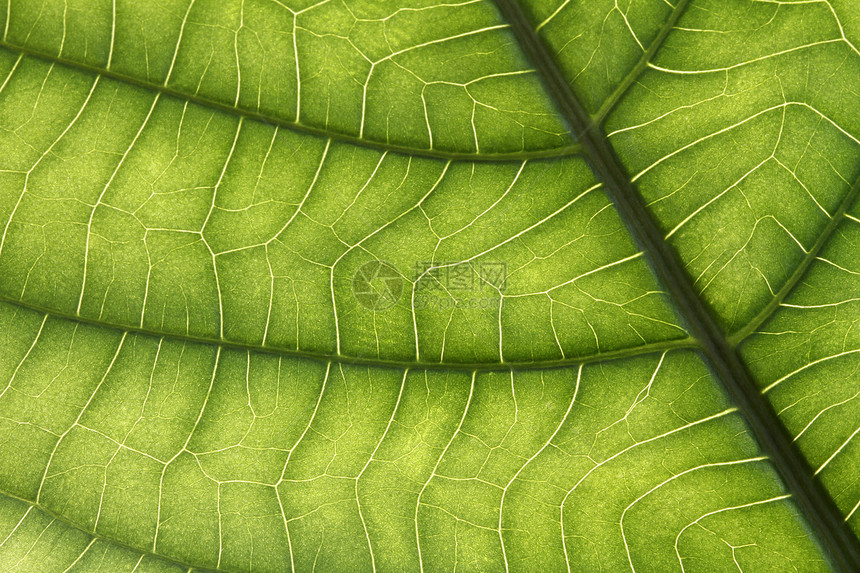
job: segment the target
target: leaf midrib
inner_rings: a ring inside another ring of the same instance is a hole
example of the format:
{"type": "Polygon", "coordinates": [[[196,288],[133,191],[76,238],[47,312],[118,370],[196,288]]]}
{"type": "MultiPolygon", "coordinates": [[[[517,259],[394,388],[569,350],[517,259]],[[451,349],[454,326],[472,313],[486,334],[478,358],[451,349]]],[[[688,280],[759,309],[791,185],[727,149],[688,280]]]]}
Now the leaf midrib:
{"type": "MultiPolygon", "coordinates": [[[[736,350],[695,290],[678,255],[667,242],[604,133],[601,125],[595,123],[577,99],[554,58],[534,29],[517,0],[493,0],[506,21],[511,24],[513,33],[541,76],[548,91],[579,138],[591,167],[631,234],[645,253],[650,264],[676,304],[692,335],[700,341],[702,351],[716,375],[748,423],[753,435],[774,466],[809,524],[823,544],[837,569],[846,572],[860,570],[860,541],[850,529],[829,493],[815,476],[808,462],[769,402],[761,393],[736,350]]],[[[647,53],[656,53],[659,46],[651,45],[647,53]]],[[[681,15],[677,10],[671,17],[675,22],[681,15]]],[[[654,42],[660,42],[667,34],[660,34],[654,42]]],[[[835,230],[829,225],[825,233],[835,230]]],[[[640,64],[639,73],[646,67],[640,64]]]]}

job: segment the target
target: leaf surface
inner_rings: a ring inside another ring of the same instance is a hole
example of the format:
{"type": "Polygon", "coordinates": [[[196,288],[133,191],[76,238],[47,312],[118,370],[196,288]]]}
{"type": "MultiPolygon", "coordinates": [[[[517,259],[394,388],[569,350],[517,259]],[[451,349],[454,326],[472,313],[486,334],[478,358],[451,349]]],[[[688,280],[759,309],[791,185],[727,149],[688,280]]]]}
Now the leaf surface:
{"type": "Polygon", "coordinates": [[[858,353],[860,134],[860,11],[848,0],[781,2],[741,0],[640,1],[416,2],[8,0],[0,8],[0,465],[0,571],[671,571],[846,571],[857,565],[858,353]]]}

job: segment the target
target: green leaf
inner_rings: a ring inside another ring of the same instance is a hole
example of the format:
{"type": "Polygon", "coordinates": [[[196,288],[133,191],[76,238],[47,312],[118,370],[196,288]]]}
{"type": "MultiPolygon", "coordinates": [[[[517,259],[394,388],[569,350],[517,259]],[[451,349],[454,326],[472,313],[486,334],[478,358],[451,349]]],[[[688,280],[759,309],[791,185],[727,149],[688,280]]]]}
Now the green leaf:
{"type": "Polygon", "coordinates": [[[860,13],[853,0],[426,1],[304,0],[8,0],[0,3],[0,519],[0,571],[74,572],[109,571],[851,571],[860,567],[859,405],[860,227],[860,13]]]}

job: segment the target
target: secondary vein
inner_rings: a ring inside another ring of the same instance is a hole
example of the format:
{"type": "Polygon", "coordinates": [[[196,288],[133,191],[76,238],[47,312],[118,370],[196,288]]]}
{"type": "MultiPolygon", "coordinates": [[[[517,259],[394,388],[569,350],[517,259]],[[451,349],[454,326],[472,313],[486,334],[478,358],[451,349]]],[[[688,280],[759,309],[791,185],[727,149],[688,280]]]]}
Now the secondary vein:
{"type": "Polygon", "coordinates": [[[737,347],[750,335],[756,331],[777,309],[787,296],[801,280],[836,230],[845,219],[846,212],[853,206],[860,194],[860,176],[845,196],[834,214],[830,215],[830,219],[811,248],[804,255],[803,259],[791,275],[764,308],[747,324],[729,336],[728,341],[732,346],[737,347]]]}
{"type": "Polygon", "coordinates": [[[44,314],[52,318],[119,330],[127,333],[201,344],[216,345],[221,347],[281,356],[310,359],[317,361],[388,368],[477,372],[506,371],[521,371],[568,367],[608,360],[632,357],[677,349],[694,348],[699,345],[693,338],[687,337],[619,349],[600,352],[585,356],[524,362],[469,363],[450,363],[372,358],[296,350],[186,334],[161,332],[139,326],[116,324],[64,313],[25,302],[11,299],[0,295],[0,304],[10,304],[44,314]]]}
{"type": "Polygon", "coordinates": [[[333,139],[363,147],[421,157],[482,162],[520,161],[529,159],[553,158],[574,156],[582,152],[581,145],[574,143],[556,148],[532,151],[500,153],[475,153],[416,148],[400,145],[374,141],[341,133],[333,132],[246,109],[239,108],[196,95],[191,95],[162,84],[149,82],[111,71],[11,44],[5,41],[0,41],[0,48],[17,53],[111,79],[161,94],[233,115],[250,119],[297,132],[333,139]]]}
{"type": "Polygon", "coordinates": [[[679,0],[669,17],[659,31],[657,35],[637,63],[623,79],[613,92],[603,103],[600,108],[592,117],[592,127],[600,125],[630,87],[643,73],[670,31],[673,29],[689,4],[689,0],[679,0]]]}

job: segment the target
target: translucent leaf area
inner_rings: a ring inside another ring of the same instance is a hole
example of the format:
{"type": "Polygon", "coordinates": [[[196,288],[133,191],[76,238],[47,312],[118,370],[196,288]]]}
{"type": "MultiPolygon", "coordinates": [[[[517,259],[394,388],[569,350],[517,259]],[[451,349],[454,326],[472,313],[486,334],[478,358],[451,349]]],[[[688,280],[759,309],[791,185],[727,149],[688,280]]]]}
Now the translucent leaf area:
{"type": "Polygon", "coordinates": [[[0,0],[0,571],[22,573],[463,571],[484,572],[853,571],[860,567],[860,438],[860,158],[860,5],[852,0],[0,0]]]}

